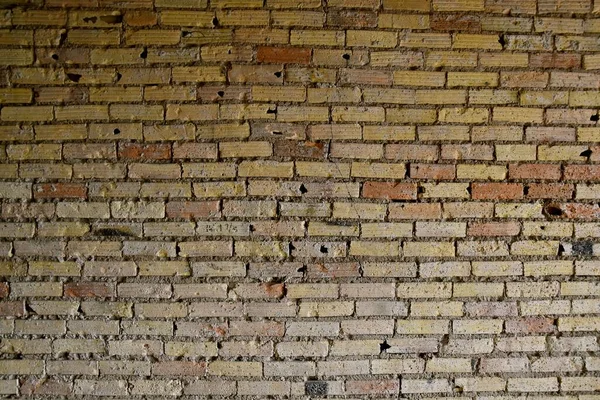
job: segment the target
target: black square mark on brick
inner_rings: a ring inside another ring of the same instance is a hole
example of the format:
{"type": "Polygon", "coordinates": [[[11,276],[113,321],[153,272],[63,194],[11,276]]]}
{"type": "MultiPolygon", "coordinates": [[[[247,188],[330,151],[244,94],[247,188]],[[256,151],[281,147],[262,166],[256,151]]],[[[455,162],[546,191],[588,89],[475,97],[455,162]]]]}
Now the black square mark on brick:
{"type": "Polygon", "coordinates": [[[591,241],[577,241],[579,242],[574,242],[572,245],[572,251],[573,255],[593,255],[593,242],[591,241]]]}
{"type": "Polygon", "coordinates": [[[307,395],[314,396],[323,396],[327,395],[327,392],[328,386],[327,382],[319,381],[307,381],[305,384],[305,391],[307,395]]]}

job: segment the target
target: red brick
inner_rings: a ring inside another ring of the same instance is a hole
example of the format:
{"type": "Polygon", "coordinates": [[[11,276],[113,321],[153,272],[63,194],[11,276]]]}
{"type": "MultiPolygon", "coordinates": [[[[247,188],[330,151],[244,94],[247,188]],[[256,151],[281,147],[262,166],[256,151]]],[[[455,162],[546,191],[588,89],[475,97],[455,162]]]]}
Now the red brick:
{"type": "Polygon", "coordinates": [[[49,379],[46,377],[41,378],[31,377],[22,383],[21,388],[21,394],[29,396],[32,395],[44,395],[67,396],[72,395],[72,382],[70,382],[54,378],[49,379]]]}
{"type": "Polygon", "coordinates": [[[417,219],[437,219],[441,218],[441,205],[438,203],[391,203],[389,206],[389,219],[406,219],[410,220],[417,219]]]}
{"type": "Polygon", "coordinates": [[[64,198],[74,198],[87,199],[87,189],[85,184],[64,183],[50,183],[48,184],[40,184],[35,186],[33,191],[35,199],[64,198]]]}
{"type": "Polygon", "coordinates": [[[22,301],[4,301],[0,303],[0,317],[22,317],[25,313],[25,303],[22,301]]]}
{"type": "Polygon", "coordinates": [[[600,219],[600,206],[596,204],[568,203],[549,203],[544,206],[544,211],[545,215],[552,217],[574,219],[592,220],[596,219],[600,219]]]}
{"type": "Polygon", "coordinates": [[[165,160],[171,158],[171,146],[168,144],[148,144],[126,143],[119,143],[118,157],[122,159],[141,160],[165,160]]]}
{"type": "Polygon", "coordinates": [[[173,201],[166,204],[166,211],[167,217],[172,218],[194,219],[216,217],[220,215],[219,210],[219,201],[183,201],[181,202],[173,201]]]}
{"type": "Polygon", "coordinates": [[[526,198],[537,199],[541,198],[558,199],[569,199],[573,197],[574,189],[574,184],[550,183],[543,184],[541,183],[529,183],[525,188],[526,194],[526,198]]]}
{"type": "Polygon", "coordinates": [[[359,277],[360,275],[359,263],[348,262],[350,263],[328,263],[308,264],[307,267],[308,276],[311,278],[329,278],[352,277],[359,277]]]}
{"type": "Polygon", "coordinates": [[[557,180],[561,178],[561,170],[560,165],[546,164],[509,164],[509,179],[529,179],[552,180],[557,180]]]}
{"type": "Polygon", "coordinates": [[[514,222],[474,222],[469,224],[468,229],[468,236],[514,236],[519,234],[520,230],[520,225],[518,222],[514,222]]]}
{"type": "Polygon", "coordinates": [[[115,295],[115,288],[114,284],[110,283],[96,282],[78,282],[74,283],[64,283],[64,295],[67,297],[111,297],[115,295]]]}
{"type": "Polygon", "coordinates": [[[436,14],[431,17],[430,26],[432,30],[449,31],[455,31],[478,32],[481,30],[481,26],[480,17],[475,15],[447,14],[436,14]]]}
{"type": "Polygon", "coordinates": [[[0,298],[3,298],[8,297],[10,291],[9,284],[5,282],[1,283],[0,284],[0,298]]]}
{"type": "Polygon", "coordinates": [[[456,166],[448,164],[434,164],[417,163],[413,164],[410,164],[410,177],[414,179],[446,180],[453,180],[456,176],[456,166]]]}
{"type": "Polygon", "coordinates": [[[564,180],[576,180],[595,181],[600,180],[600,165],[566,165],[564,171],[564,180]]]}
{"type": "Polygon", "coordinates": [[[177,143],[173,145],[173,159],[217,159],[217,148],[216,144],[210,143],[183,143],[179,144],[177,143]]]}
{"type": "Polygon", "coordinates": [[[261,283],[262,290],[263,289],[268,297],[275,298],[282,298],[285,294],[285,285],[283,284],[273,283],[271,282],[261,283]]]}
{"type": "Polygon", "coordinates": [[[581,54],[563,53],[539,53],[537,54],[531,54],[529,64],[530,68],[534,68],[536,69],[541,68],[556,69],[554,68],[565,69],[580,68],[581,64],[581,54]]]}
{"type": "Polygon", "coordinates": [[[267,47],[259,47],[257,53],[257,61],[263,63],[274,63],[297,64],[310,64],[311,50],[302,48],[289,48],[267,47]]]}
{"type": "Polygon", "coordinates": [[[509,320],[505,321],[506,327],[505,329],[507,333],[551,333],[555,331],[554,319],[550,318],[538,317],[531,317],[529,318],[524,318],[513,320],[509,320]]]}
{"type": "Polygon", "coordinates": [[[328,145],[322,142],[303,141],[281,140],[274,142],[274,155],[279,157],[302,158],[324,158],[325,156],[328,145]]]}
{"type": "Polygon", "coordinates": [[[363,197],[368,198],[390,199],[397,200],[409,200],[417,198],[417,185],[413,183],[375,182],[365,182],[363,186],[363,197]]]}
{"type": "Polygon", "coordinates": [[[158,21],[158,17],[155,12],[147,11],[127,11],[125,14],[124,20],[127,25],[134,26],[151,26],[156,25],[158,21]]]}
{"type": "Polygon", "coordinates": [[[516,183],[472,183],[472,198],[475,199],[519,199],[523,198],[523,185],[516,183]]]}

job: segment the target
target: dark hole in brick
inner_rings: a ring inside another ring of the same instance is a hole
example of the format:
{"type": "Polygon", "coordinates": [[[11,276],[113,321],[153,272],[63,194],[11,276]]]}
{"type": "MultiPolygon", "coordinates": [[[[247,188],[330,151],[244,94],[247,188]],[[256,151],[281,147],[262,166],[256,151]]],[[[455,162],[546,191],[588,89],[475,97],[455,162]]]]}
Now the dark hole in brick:
{"type": "Polygon", "coordinates": [[[384,340],[379,346],[380,348],[380,353],[382,353],[388,349],[389,349],[392,347],[387,343],[388,342],[384,340]]]}
{"type": "Polygon", "coordinates": [[[596,114],[590,117],[590,121],[592,121],[596,122],[600,120],[600,115],[596,114]]]}
{"type": "Polygon", "coordinates": [[[291,243],[289,245],[289,250],[291,251],[296,249],[294,245],[291,243]]]}
{"type": "Polygon", "coordinates": [[[118,72],[117,71],[116,78],[116,82],[119,82],[121,80],[122,76],[122,74],[118,72]]]}
{"type": "Polygon", "coordinates": [[[67,73],[67,75],[68,79],[74,82],[78,83],[82,77],[82,75],[81,74],[67,73]]]}
{"type": "Polygon", "coordinates": [[[472,189],[470,185],[466,188],[466,191],[470,194],[472,194],[472,189]]]}
{"type": "Polygon", "coordinates": [[[300,193],[304,194],[308,192],[308,189],[306,188],[304,184],[301,184],[299,188],[300,193]]]}
{"type": "Polygon", "coordinates": [[[574,242],[572,245],[572,249],[573,255],[593,255],[593,242],[591,241],[577,241],[579,242],[574,242]]]}
{"type": "Polygon", "coordinates": [[[182,31],[182,37],[187,38],[192,36],[192,32],[186,31],[182,31]]]}
{"type": "Polygon", "coordinates": [[[283,132],[279,131],[272,131],[271,133],[274,135],[283,135],[283,132]]]}
{"type": "Polygon", "coordinates": [[[506,44],[506,41],[504,36],[502,33],[500,36],[499,34],[499,39],[498,41],[501,45],[503,48],[506,44]]]}
{"type": "Polygon", "coordinates": [[[140,52],[140,58],[145,59],[147,58],[148,54],[147,48],[144,48],[142,52],[141,54],[140,52]]]}
{"type": "Polygon", "coordinates": [[[274,73],[275,76],[279,78],[280,77],[282,76],[282,72],[280,71],[278,71],[274,73]]]}
{"type": "Polygon", "coordinates": [[[307,270],[307,269],[306,265],[303,265],[303,266],[297,269],[297,272],[301,273],[305,273],[307,270]]]}
{"type": "Polygon", "coordinates": [[[328,253],[328,248],[326,246],[322,245],[319,250],[321,253],[326,254],[328,253]]]}
{"type": "Polygon", "coordinates": [[[67,32],[64,32],[60,34],[59,43],[58,45],[61,46],[64,44],[67,38],[67,32]]]}
{"type": "Polygon", "coordinates": [[[57,60],[59,59],[59,56],[56,54],[52,54],[51,57],[52,59],[57,60]]]}
{"type": "Polygon", "coordinates": [[[565,250],[562,244],[559,244],[558,253],[559,256],[562,256],[564,254],[565,250]]]}
{"type": "Polygon", "coordinates": [[[249,230],[250,232],[254,232],[255,231],[255,227],[251,224],[249,226],[249,230]]]}
{"type": "Polygon", "coordinates": [[[123,16],[121,15],[107,15],[105,16],[100,16],[100,20],[101,20],[106,23],[113,24],[118,24],[122,23],[123,19],[123,16]]]}
{"type": "Polygon", "coordinates": [[[117,135],[121,133],[120,129],[116,128],[115,130],[114,128],[113,134],[116,135],[117,135]]]}
{"type": "Polygon", "coordinates": [[[307,395],[312,396],[327,396],[328,386],[327,382],[319,381],[307,381],[305,384],[305,391],[307,395]]]}
{"type": "Polygon", "coordinates": [[[275,109],[267,109],[266,113],[269,114],[277,114],[277,107],[273,108],[275,109]]]}
{"type": "Polygon", "coordinates": [[[116,229],[108,228],[103,228],[101,229],[95,230],[95,234],[99,236],[115,237],[126,236],[133,236],[127,232],[116,229]]]}
{"type": "Polygon", "coordinates": [[[215,27],[219,25],[219,21],[217,17],[213,17],[212,22],[213,26],[215,26],[215,27]]]}
{"type": "Polygon", "coordinates": [[[593,151],[589,149],[587,150],[586,150],[580,153],[580,156],[584,157],[588,157],[591,156],[592,152],[593,151]]]}
{"type": "Polygon", "coordinates": [[[563,212],[561,208],[555,205],[549,204],[551,205],[547,205],[544,209],[544,211],[547,215],[554,216],[559,216],[563,215],[563,212]]]}
{"type": "Polygon", "coordinates": [[[425,188],[421,186],[418,186],[417,189],[417,193],[423,193],[425,192],[425,188]]]}
{"type": "Polygon", "coordinates": [[[529,192],[529,186],[525,185],[523,189],[524,195],[527,196],[529,192]]]}
{"type": "Polygon", "coordinates": [[[218,91],[217,93],[219,97],[223,97],[225,93],[224,91],[218,91]]]}
{"type": "Polygon", "coordinates": [[[350,59],[350,55],[348,54],[343,54],[342,57],[343,59],[348,60],[350,59]]]}

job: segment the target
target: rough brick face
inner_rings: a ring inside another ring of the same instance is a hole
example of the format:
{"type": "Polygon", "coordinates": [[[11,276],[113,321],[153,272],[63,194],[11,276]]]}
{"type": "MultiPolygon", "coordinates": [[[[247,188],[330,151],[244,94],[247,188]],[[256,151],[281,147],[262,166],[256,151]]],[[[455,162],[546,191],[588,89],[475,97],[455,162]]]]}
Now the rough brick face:
{"type": "Polygon", "coordinates": [[[538,399],[595,400],[600,389],[600,284],[600,55],[600,1],[587,0],[0,0],[0,396],[8,398],[293,398],[385,398],[538,399]]]}

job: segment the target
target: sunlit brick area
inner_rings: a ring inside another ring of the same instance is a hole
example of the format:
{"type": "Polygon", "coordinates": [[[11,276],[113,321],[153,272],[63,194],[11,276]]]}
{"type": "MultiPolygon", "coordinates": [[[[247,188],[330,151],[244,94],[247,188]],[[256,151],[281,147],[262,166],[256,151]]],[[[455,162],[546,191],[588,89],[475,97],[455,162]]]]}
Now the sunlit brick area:
{"type": "Polygon", "coordinates": [[[600,382],[600,125],[600,3],[589,0],[0,0],[0,397],[54,399],[190,399],[225,398],[276,399],[457,398],[473,400],[599,400],[600,382]]]}

